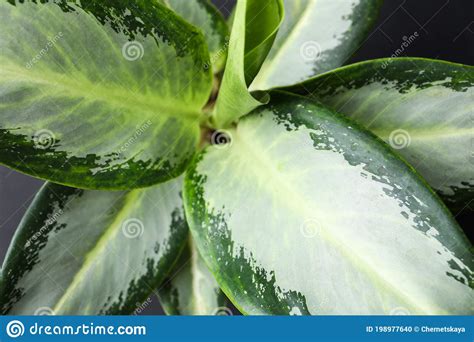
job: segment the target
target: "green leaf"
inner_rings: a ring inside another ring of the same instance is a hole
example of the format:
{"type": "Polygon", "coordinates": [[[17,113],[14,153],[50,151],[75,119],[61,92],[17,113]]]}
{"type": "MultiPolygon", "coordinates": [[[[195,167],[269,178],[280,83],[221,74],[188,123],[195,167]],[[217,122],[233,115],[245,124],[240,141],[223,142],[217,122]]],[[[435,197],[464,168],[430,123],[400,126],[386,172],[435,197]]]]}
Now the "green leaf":
{"type": "Polygon", "coordinates": [[[199,126],[202,108],[207,102],[212,86],[212,73],[204,68],[210,57],[202,33],[156,1],[105,1],[85,0],[80,3],[66,1],[26,2],[13,4],[2,0],[0,4],[0,30],[7,39],[2,40],[0,54],[0,163],[33,176],[76,187],[96,189],[124,189],[147,186],[173,178],[183,172],[192,158],[199,140],[199,126]]]}
{"type": "Polygon", "coordinates": [[[267,94],[250,94],[248,86],[263,62],[274,40],[284,14],[282,0],[239,0],[236,6],[229,44],[229,57],[227,61],[220,91],[215,108],[214,123],[219,128],[230,126],[236,120],[264,103],[268,102],[269,98],[267,94]]]}
{"type": "Polygon", "coordinates": [[[247,4],[245,23],[245,74],[246,84],[249,85],[257,74],[273,44],[279,28],[283,21],[284,17],[284,9],[283,0],[247,0],[247,4]]]}
{"type": "Polygon", "coordinates": [[[212,66],[214,73],[220,72],[223,68],[225,64],[227,53],[227,48],[229,36],[229,30],[226,22],[224,18],[217,8],[208,0],[164,0],[165,3],[177,13],[190,23],[201,29],[206,39],[208,46],[210,55],[210,59],[208,67],[212,66]]]}
{"type": "Polygon", "coordinates": [[[196,160],[188,171],[185,182],[185,203],[186,215],[198,249],[223,290],[242,313],[249,314],[390,314],[404,312],[414,314],[474,314],[474,260],[470,243],[442,203],[418,175],[377,138],[329,109],[302,97],[281,93],[273,93],[270,105],[260,108],[240,121],[236,129],[229,132],[233,135],[232,144],[209,146],[196,160]]]}
{"type": "Polygon", "coordinates": [[[472,154],[474,131],[472,114],[474,110],[474,67],[440,61],[412,58],[401,58],[370,61],[356,64],[327,73],[288,90],[313,97],[356,120],[388,143],[414,167],[441,196],[453,211],[462,210],[474,197],[474,158],[472,154]]]}
{"type": "Polygon", "coordinates": [[[37,196],[19,227],[8,253],[3,269],[2,287],[0,294],[2,314],[29,315],[43,313],[67,315],[130,314],[154,291],[167,275],[185,244],[188,233],[181,197],[182,178],[145,189],[122,192],[83,190],[47,183],[37,196]]]}
{"type": "Polygon", "coordinates": [[[251,90],[264,90],[280,86],[284,86],[296,83],[345,64],[350,57],[358,50],[378,16],[379,8],[384,0],[284,0],[285,18],[267,58],[251,87],[251,90]]]}
{"type": "Polygon", "coordinates": [[[232,311],[227,307],[229,302],[205,264],[191,239],[178,263],[170,274],[170,279],[163,284],[158,290],[160,302],[165,311],[169,315],[231,315],[232,311]]]}

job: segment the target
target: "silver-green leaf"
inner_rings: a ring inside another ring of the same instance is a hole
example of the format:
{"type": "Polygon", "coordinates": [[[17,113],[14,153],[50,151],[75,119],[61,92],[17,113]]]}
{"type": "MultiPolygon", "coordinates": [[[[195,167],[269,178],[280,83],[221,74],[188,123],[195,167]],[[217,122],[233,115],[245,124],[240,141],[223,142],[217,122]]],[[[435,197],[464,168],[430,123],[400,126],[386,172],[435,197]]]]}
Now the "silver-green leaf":
{"type": "Polygon", "coordinates": [[[128,192],[118,192],[83,190],[47,183],[37,196],[27,212],[17,231],[4,263],[0,293],[0,306],[2,314],[19,315],[53,314],[66,315],[130,314],[159,286],[173,266],[185,244],[188,233],[181,198],[182,178],[142,190],[135,190],[128,192]]]}
{"type": "Polygon", "coordinates": [[[472,246],[446,208],[419,176],[381,141],[355,124],[325,107],[303,97],[281,93],[272,93],[272,101],[241,120],[235,130],[231,130],[232,142],[227,145],[209,146],[196,160],[187,173],[185,183],[185,209],[189,224],[199,250],[223,290],[240,311],[246,314],[438,314],[474,314],[474,261],[472,246]]]}
{"type": "Polygon", "coordinates": [[[212,87],[211,69],[205,67],[210,58],[202,32],[156,1],[101,1],[97,0],[71,1],[1,1],[0,6],[0,145],[0,163],[30,175],[62,184],[86,189],[128,189],[148,186],[174,178],[183,172],[195,153],[200,137],[199,129],[203,106],[207,103],[212,87]]]}
{"type": "Polygon", "coordinates": [[[212,68],[214,73],[220,72],[223,68],[225,64],[227,53],[229,34],[229,30],[226,22],[224,18],[217,8],[208,0],[163,0],[163,2],[169,6],[187,21],[201,29],[206,39],[210,55],[210,60],[207,67],[212,68]]]}
{"type": "Polygon", "coordinates": [[[273,46],[259,73],[251,86],[251,90],[264,90],[280,86],[284,86],[300,82],[313,76],[343,65],[357,50],[369,32],[377,17],[382,0],[284,0],[285,18],[281,26],[273,46]]]}
{"type": "Polygon", "coordinates": [[[474,129],[473,119],[474,107],[474,67],[441,61],[415,58],[398,58],[377,60],[359,63],[332,71],[296,86],[286,89],[320,101],[360,123],[388,143],[414,167],[440,195],[453,212],[459,212],[474,199],[474,157],[473,153],[474,129]]]}
{"type": "Polygon", "coordinates": [[[191,239],[188,245],[182,254],[178,263],[170,274],[169,278],[158,290],[160,302],[165,311],[169,315],[231,315],[232,311],[228,307],[229,303],[224,293],[222,292],[213,275],[211,274],[191,239]]]}

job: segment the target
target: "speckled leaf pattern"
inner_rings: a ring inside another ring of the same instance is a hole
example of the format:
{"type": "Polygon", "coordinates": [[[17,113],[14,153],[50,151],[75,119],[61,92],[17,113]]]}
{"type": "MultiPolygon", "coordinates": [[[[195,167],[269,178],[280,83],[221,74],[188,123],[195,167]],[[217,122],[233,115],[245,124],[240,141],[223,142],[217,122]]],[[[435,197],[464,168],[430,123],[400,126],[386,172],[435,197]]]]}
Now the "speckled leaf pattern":
{"type": "Polygon", "coordinates": [[[202,107],[207,103],[212,85],[211,71],[206,66],[210,58],[202,32],[156,1],[108,1],[84,0],[79,3],[59,0],[36,3],[30,1],[18,2],[1,0],[0,5],[0,103],[0,163],[33,176],[76,187],[91,189],[125,189],[149,186],[176,177],[182,173],[194,155],[199,139],[199,127],[202,107]]]}
{"type": "Polygon", "coordinates": [[[173,266],[186,242],[188,231],[181,198],[182,178],[142,190],[133,190],[129,192],[116,192],[76,189],[47,183],[37,196],[20,225],[9,250],[3,267],[2,284],[0,295],[1,313],[19,315],[48,314],[67,315],[130,314],[159,286],[173,266]]]}
{"type": "Polygon", "coordinates": [[[228,307],[229,302],[205,264],[202,258],[191,240],[182,254],[179,261],[172,272],[170,272],[170,276],[158,290],[159,299],[163,308],[168,315],[229,315],[233,313],[228,307]]]}
{"type": "Polygon", "coordinates": [[[377,18],[382,0],[284,0],[285,18],[281,26],[273,46],[265,62],[251,87],[252,90],[264,90],[275,87],[288,85],[296,83],[345,64],[360,46],[377,18]]]}
{"type": "Polygon", "coordinates": [[[166,4],[187,21],[201,29],[206,39],[210,55],[210,59],[207,66],[213,68],[213,72],[217,73],[221,71],[225,64],[227,53],[227,48],[229,36],[229,30],[226,22],[224,18],[217,8],[208,0],[162,0],[166,4]]]}
{"type": "Polygon", "coordinates": [[[282,0],[239,0],[236,5],[229,44],[229,54],[232,58],[228,57],[222,82],[214,112],[213,120],[215,125],[220,128],[229,126],[238,119],[264,103],[268,102],[268,95],[264,93],[258,93],[250,94],[248,86],[263,62],[272,44],[282,20],[284,11],[282,0]]]}
{"type": "Polygon", "coordinates": [[[376,137],[331,110],[303,97],[282,93],[272,93],[272,102],[242,119],[232,134],[232,143],[227,146],[210,146],[197,158],[187,173],[185,183],[185,205],[188,221],[199,250],[223,290],[242,313],[249,314],[412,314],[474,314],[474,262],[472,246],[440,200],[414,171],[376,137]]]}
{"type": "Polygon", "coordinates": [[[365,62],[338,69],[288,89],[288,90],[313,97],[357,121],[387,142],[413,166],[441,196],[454,212],[461,210],[474,199],[474,158],[473,154],[474,130],[474,67],[440,61],[414,58],[402,58],[398,59],[385,59],[365,62]]]}

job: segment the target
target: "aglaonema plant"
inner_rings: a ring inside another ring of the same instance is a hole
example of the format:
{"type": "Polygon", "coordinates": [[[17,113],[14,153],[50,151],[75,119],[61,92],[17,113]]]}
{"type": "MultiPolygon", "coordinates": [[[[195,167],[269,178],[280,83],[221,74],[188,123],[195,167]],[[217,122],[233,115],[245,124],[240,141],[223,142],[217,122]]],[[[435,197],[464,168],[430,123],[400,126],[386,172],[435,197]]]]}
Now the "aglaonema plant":
{"type": "Polygon", "coordinates": [[[239,0],[229,22],[206,0],[1,1],[0,5],[0,164],[47,181],[26,213],[11,244],[2,271],[0,299],[2,314],[134,314],[156,293],[168,314],[228,314],[228,299],[244,314],[474,314],[474,261],[471,244],[451,214],[474,199],[471,149],[474,71],[470,66],[417,58],[390,58],[343,66],[365,39],[382,3],[378,0],[335,1],[331,0],[239,0]]]}

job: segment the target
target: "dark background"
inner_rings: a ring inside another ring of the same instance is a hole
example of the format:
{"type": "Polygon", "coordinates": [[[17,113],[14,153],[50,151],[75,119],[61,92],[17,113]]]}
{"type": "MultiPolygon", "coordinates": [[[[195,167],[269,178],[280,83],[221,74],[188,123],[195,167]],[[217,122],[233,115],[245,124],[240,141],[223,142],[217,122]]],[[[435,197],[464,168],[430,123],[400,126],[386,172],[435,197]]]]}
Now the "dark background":
{"type": "MultiPolygon", "coordinates": [[[[416,30],[420,36],[405,50],[405,56],[434,58],[471,65],[474,65],[474,0],[385,0],[379,18],[373,30],[349,63],[384,57],[389,57],[399,48],[404,36],[411,36],[416,30]]],[[[0,166],[0,263],[2,263],[9,244],[17,226],[37,191],[43,182],[28,176],[23,175],[0,166]]],[[[466,230],[468,220],[473,218],[474,208],[474,202],[456,217],[466,230]]],[[[235,0],[212,0],[227,17],[233,7],[235,0]]],[[[147,308],[145,314],[158,314],[163,312],[155,299],[153,305],[147,308]]],[[[469,234],[472,241],[474,231],[471,226],[469,234]]]]}

